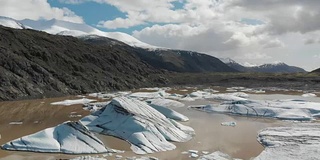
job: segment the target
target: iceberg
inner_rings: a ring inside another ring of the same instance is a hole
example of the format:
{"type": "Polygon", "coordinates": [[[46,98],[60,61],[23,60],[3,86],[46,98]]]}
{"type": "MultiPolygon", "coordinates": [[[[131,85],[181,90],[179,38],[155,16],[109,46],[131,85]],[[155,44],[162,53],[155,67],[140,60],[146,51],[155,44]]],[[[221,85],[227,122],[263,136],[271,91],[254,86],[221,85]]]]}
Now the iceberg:
{"type": "Polygon", "coordinates": [[[254,160],[266,160],[273,159],[290,160],[295,159],[304,160],[319,159],[320,147],[320,124],[316,123],[303,123],[301,124],[297,124],[291,127],[272,127],[264,129],[260,132],[258,136],[258,141],[266,148],[261,154],[257,156],[254,160]]]}
{"type": "Polygon", "coordinates": [[[195,109],[202,110],[208,112],[214,112],[232,114],[242,115],[247,116],[268,117],[275,118],[283,120],[291,120],[308,121],[312,120],[320,115],[320,103],[303,101],[304,100],[249,100],[243,99],[245,100],[229,101],[225,101],[220,104],[216,104],[197,106],[190,106],[195,109]]]}
{"type": "Polygon", "coordinates": [[[101,153],[110,152],[99,139],[84,126],[79,122],[66,122],[54,127],[45,129],[36,133],[19,138],[5,144],[0,147],[3,149],[8,150],[23,151],[44,152],[59,153],[78,154],[101,153]]]}
{"type": "Polygon", "coordinates": [[[124,97],[118,97],[113,99],[110,103],[103,108],[80,120],[84,124],[92,131],[99,133],[116,137],[128,141],[131,145],[131,149],[138,154],[144,154],[172,150],[176,148],[176,146],[168,141],[181,142],[185,142],[191,139],[194,131],[191,127],[185,126],[173,120],[166,117],[158,111],[150,106],[145,102],[130,98],[124,97]]]}

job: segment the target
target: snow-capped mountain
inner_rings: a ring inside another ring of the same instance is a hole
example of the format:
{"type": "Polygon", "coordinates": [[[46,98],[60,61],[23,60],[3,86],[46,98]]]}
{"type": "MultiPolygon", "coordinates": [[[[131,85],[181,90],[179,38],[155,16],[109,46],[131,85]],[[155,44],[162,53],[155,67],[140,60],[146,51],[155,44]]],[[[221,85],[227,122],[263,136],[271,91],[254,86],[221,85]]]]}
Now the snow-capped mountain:
{"type": "Polygon", "coordinates": [[[242,72],[255,72],[274,73],[288,73],[303,72],[307,72],[303,69],[298,67],[288,65],[283,62],[277,62],[260,65],[243,65],[229,58],[221,58],[223,59],[219,59],[228,65],[228,66],[242,72]]]}
{"type": "Polygon", "coordinates": [[[18,29],[22,29],[26,28],[24,25],[17,21],[11,18],[0,16],[0,25],[1,25],[12,28],[18,29]]]}
{"type": "Polygon", "coordinates": [[[18,21],[11,18],[4,17],[0,17],[0,25],[2,25],[8,27],[19,29],[28,28],[32,29],[46,32],[51,34],[66,35],[77,37],[80,36],[99,35],[97,36],[107,37],[121,41],[129,45],[134,47],[149,48],[160,48],[140,41],[132,36],[125,33],[117,32],[104,32],[88,25],[86,24],[76,23],[59,20],[54,19],[48,20],[36,20],[38,21],[27,19],[18,21]]]}

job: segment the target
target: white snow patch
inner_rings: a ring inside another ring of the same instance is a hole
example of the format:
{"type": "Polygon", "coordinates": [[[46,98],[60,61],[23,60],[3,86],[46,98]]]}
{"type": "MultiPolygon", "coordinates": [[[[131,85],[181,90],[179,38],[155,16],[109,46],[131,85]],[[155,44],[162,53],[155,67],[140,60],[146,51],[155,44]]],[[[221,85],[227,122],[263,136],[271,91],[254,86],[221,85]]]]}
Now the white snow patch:
{"type": "Polygon", "coordinates": [[[121,41],[131,46],[144,48],[155,49],[159,48],[160,47],[153,46],[146,43],[142,42],[139,40],[128,34],[119,32],[104,32],[88,25],[86,24],[79,23],[75,23],[59,20],[54,19],[48,20],[40,20],[34,21],[36,20],[24,19],[26,20],[17,21],[24,25],[29,27],[33,29],[43,31],[51,34],[70,35],[68,36],[82,37],[87,36],[93,38],[91,37],[95,37],[91,35],[95,35],[103,37],[107,37],[121,41]]]}
{"type": "Polygon", "coordinates": [[[0,25],[4,25],[2,26],[18,29],[22,29],[26,28],[26,27],[17,21],[11,18],[5,17],[0,16],[0,25]]]}

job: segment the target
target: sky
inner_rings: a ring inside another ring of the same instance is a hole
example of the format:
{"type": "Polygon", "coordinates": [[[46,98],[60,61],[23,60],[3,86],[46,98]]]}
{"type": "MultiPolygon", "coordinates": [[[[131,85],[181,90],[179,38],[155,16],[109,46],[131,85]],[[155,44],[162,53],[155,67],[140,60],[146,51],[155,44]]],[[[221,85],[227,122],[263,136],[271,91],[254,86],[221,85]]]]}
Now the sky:
{"type": "Polygon", "coordinates": [[[157,0],[153,1],[149,0],[0,0],[0,16],[10,17],[19,20],[28,18],[34,20],[55,18],[61,20],[69,21],[77,23],[85,23],[101,30],[110,32],[115,31],[124,32],[131,35],[140,40],[149,44],[168,48],[188,50],[196,51],[222,58],[230,58],[243,64],[258,64],[277,62],[281,61],[291,65],[299,66],[309,71],[320,67],[320,0],[157,0]]]}

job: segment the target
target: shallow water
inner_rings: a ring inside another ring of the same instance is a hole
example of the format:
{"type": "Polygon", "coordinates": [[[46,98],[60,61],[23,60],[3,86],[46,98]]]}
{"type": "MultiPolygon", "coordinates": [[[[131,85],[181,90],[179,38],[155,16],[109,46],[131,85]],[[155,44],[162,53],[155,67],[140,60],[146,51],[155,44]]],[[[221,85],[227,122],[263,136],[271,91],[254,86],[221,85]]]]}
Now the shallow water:
{"type": "MultiPolygon", "coordinates": [[[[205,100],[200,100],[192,102],[186,102],[187,106],[180,108],[172,108],[189,117],[190,121],[183,124],[193,127],[196,133],[195,137],[191,141],[184,143],[173,143],[178,147],[175,150],[147,155],[145,156],[153,156],[162,159],[191,159],[186,155],[180,152],[191,150],[208,151],[211,153],[218,150],[228,154],[236,158],[249,159],[258,155],[264,148],[257,142],[256,138],[258,131],[264,128],[272,126],[288,126],[293,122],[286,122],[273,119],[251,118],[239,116],[234,116],[222,114],[200,112],[186,107],[189,105],[196,105],[207,104],[216,102],[205,100]],[[233,121],[237,123],[236,127],[222,126],[221,122],[233,121]]],[[[77,120],[81,118],[69,118],[71,112],[85,116],[90,113],[82,109],[82,105],[64,106],[54,106],[49,103],[61,100],[79,98],[73,97],[58,98],[34,100],[23,101],[3,102],[0,103],[0,135],[1,133],[0,145],[19,137],[39,131],[46,128],[55,126],[67,120],[77,120]],[[13,121],[24,122],[20,125],[9,125],[13,121]]],[[[10,159],[14,160],[19,159],[58,159],[78,157],[80,155],[51,154],[26,152],[7,151],[0,150],[0,159],[10,159]]],[[[127,157],[137,156],[130,150],[130,145],[126,142],[110,136],[98,136],[105,142],[107,147],[127,151],[121,155],[127,157]]],[[[316,97],[303,97],[295,95],[271,94],[251,94],[250,99],[264,99],[268,100],[275,99],[302,99],[316,102],[320,102],[320,98],[316,97]]],[[[115,153],[112,157],[105,157],[113,160],[115,153]]]]}

